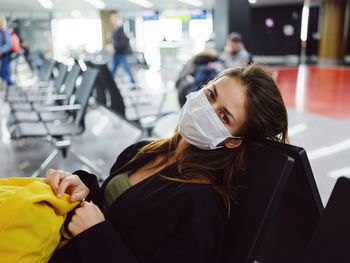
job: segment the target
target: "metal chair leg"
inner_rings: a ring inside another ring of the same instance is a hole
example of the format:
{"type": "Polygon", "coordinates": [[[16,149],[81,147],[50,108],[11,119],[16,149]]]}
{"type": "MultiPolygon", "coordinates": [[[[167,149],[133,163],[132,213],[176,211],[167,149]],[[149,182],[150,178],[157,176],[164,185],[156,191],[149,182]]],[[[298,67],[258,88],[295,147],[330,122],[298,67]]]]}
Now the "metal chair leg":
{"type": "Polygon", "coordinates": [[[51,152],[51,153],[46,159],[40,166],[32,175],[31,177],[38,177],[43,170],[52,162],[59,152],[58,148],[57,150],[56,148],[55,150],[51,152]]]}
{"type": "Polygon", "coordinates": [[[103,173],[101,169],[99,168],[91,161],[84,156],[79,153],[74,151],[75,150],[69,149],[70,152],[82,162],[90,168],[99,175],[103,175],[103,173]]]}

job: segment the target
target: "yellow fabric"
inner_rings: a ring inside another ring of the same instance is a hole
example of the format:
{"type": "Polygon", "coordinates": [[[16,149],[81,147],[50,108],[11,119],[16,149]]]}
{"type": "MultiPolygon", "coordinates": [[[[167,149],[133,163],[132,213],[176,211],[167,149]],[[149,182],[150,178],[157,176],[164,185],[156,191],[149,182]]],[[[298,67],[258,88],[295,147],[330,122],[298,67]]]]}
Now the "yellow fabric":
{"type": "Polygon", "coordinates": [[[0,263],[32,263],[47,262],[59,243],[61,235],[60,230],[65,218],[65,215],[76,206],[80,202],[70,203],[70,196],[65,194],[60,199],[55,196],[49,185],[43,183],[41,178],[9,178],[5,179],[0,179],[0,263]]]}

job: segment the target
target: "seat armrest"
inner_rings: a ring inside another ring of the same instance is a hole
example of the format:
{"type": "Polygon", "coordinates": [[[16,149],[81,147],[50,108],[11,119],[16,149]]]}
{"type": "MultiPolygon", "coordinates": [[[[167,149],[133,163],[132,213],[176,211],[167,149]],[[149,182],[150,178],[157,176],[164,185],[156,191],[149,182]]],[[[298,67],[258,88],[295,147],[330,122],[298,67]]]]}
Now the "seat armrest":
{"type": "Polygon", "coordinates": [[[39,102],[43,101],[52,100],[58,101],[59,100],[63,100],[67,99],[67,96],[65,95],[49,95],[45,96],[40,96],[33,98],[30,99],[30,102],[39,102]]]}
{"type": "Polygon", "coordinates": [[[46,81],[40,81],[35,84],[40,87],[44,87],[49,85],[50,81],[44,82],[46,81]]]}
{"type": "Polygon", "coordinates": [[[82,106],[79,104],[75,104],[73,105],[67,105],[57,106],[41,107],[37,109],[38,112],[42,112],[59,111],[78,110],[80,110],[82,109],[82,106]]]}

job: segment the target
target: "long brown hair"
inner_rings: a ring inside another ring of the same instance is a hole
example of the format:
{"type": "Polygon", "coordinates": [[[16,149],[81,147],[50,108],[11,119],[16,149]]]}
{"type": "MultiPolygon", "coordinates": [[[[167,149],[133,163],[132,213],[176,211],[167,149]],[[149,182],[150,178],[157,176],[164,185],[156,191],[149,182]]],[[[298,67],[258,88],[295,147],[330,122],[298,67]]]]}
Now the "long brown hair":
{"type": "MultiPolygon", "coordinates": [[[[225,76],[234,78],[241,81],[242,86],[246,89],[247,103],[247,119],[245,125],[241,129],[239,135],[244,135],[245,138],[239,147],[231,149],[225,147],[213,150],[202,150],[194,146],[190,146],[178,155],[176,160],[178,169],[182,178],[167,178],[169,179],[186,183],[202,183],[211,185],[224,199],[229,213],[230,209],[230,201],[235,199],[235,190],[238,185],[238,176],[244,172],[245,156],[247,146],[245,141],[268,139],[281,142],[288,142],[288,125],[287,112],[281,95],[274,80],[259,66],[253,64],[248,66],[238,68],[228,69],[220,73],[212,80],[207,84],[209,85],[218,79],[225,76]]],[[[156,140],[148,144],[141,149],[134,159],[143,154],[152,154],[164,156],[161,162],[156,164],[156,166],[165,165],[174,154],[181,137],[181,135],[176,130],[174,135],[170,138],[156,140]]]]}

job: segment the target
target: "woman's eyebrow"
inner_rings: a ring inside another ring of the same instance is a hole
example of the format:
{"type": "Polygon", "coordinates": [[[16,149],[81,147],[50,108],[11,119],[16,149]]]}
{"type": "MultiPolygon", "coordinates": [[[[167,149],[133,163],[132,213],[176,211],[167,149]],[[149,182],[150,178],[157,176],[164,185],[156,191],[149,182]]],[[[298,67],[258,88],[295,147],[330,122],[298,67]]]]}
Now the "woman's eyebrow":
{"type": "MultiPolygon", "coordinates": [[[[229,115],[230,115],[233,120],[234,122],[235,120],[235,119],[233,115],[234,114],[232,114],[228,111],[226,107],[223,107],[224,111],[229,115]]],[[[212,84],[215,97],[217,98],[218,96],[217,90],[215,84],[212,84]]]]}
{"type": "Polygon", "coordinates": [[[219,96],[218,95],[215,84],[212,84],[214,92],[215,97],[219,96]]]}

